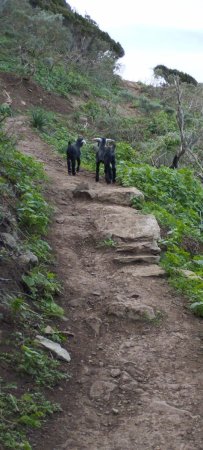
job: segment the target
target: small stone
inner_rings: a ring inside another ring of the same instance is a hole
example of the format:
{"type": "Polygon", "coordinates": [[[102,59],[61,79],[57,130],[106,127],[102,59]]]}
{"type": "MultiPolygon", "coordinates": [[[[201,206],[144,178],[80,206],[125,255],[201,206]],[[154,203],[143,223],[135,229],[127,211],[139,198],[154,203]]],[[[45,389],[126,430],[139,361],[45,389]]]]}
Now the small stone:
{"type": "Polygon", "coordinates": [[[115,378],[120,376],[121,372],[121,370],[117,368],[113,369],[111,371],[111,377],[115,378]]]}
{"type": "Polygon", "coordinates": [[[118,415],[119,414],[119,410],[115,408],[112,408],[112,410],[113,414],[118,415]]]}
{"type": "Polygon", "coordinates": [[[44,330],[44,333],[47,334],[51,334],[55,333],[52,327],[48,325],[44,330]]]}
{"type": "Polygon", "coordinates": [[[86,318],[86,322],[90,328],[94,331],[96,337],[97,336],[98,336],[100,332],[100,328],[102,324],[102,320],[96,316],[92,315],[90,315],[90,316],[86,318]]]}
{"type": "Polygon", "coordinates": [[[57,219],[56,217],[56,222],[60,224],[64,223],[65,219],[64,217],[58,217],[57,219]]]}

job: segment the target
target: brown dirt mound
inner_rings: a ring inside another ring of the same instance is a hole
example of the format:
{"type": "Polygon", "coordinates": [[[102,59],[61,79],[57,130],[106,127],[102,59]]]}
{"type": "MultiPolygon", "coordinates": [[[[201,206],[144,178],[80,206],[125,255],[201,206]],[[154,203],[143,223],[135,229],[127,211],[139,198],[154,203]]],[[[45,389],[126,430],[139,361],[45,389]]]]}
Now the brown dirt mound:
{"type": "Polygon", "coordinates": [[[25,111],[33,107],[40,106],[47,110],[66,115],[70,113],[74,109],[74,104],[70,97],[68,98],[64,98],[52,92],[48,92],[31,80],[28,81],[23,79],[20,77],[10,73],[6,73],[2,72],[4,73],[0,73],[0,103],[4,103],[6,100],[6,95],[3,90],[6,90],[10,96],[12,100],[12,107],[16,110],[21,111],[25,111]]]}

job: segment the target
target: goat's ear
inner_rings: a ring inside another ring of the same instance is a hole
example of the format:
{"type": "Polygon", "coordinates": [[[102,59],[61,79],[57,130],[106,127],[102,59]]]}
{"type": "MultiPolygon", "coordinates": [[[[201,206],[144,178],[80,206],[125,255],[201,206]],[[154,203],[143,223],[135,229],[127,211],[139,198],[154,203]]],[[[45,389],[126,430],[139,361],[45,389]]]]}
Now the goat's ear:
{"type": "Polygon", "coordinates": [[[116,140],[112,139],[107,138],[106,141],[107,142],[116,142],[114,141],[116,140]]]}
{"type": "Polygon", "coordinates": [[[102,139],[100,138],[92,138],[93,141],[101,142],[102,139]]]}

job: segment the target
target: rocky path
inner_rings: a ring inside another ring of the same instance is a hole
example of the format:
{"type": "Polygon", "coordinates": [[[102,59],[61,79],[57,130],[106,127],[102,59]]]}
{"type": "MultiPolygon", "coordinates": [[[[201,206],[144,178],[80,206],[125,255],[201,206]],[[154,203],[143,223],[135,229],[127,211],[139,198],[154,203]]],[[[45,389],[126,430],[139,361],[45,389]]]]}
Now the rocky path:
{"type": "Polygon", "coordinates": [[[65,162],[33,133],[21,118],[9,120],[9,128],[20,137],[18,148],[43,162],[50,179],[47,195],[56,210],[50,235],[50,239],[57,258],[57,270],[64,287],[62,302],[67,319],[62,325],[63,329],[67,329],[73,334],[65,346],[73,358],[68,368],[72,376],[70,381],[56,392],[56,399],[62,403],[63,412],[46,426],[33,441],[33,448],[48,450],[203,450],[202,416],[203,410],[202,394],[203,390],[203,344],[202,321],[190,314],[185,307],[185,301],[170,288],[163,272],[158,266],[159,250],[157,243],[159,228],[153,216],[144,216],[129,207],[132,195],[142,195],[139,191],[113,186],[107,186],[102,182],[96,185],[93,174],[83,172],[77,177],[68,177],[65,162]]]}

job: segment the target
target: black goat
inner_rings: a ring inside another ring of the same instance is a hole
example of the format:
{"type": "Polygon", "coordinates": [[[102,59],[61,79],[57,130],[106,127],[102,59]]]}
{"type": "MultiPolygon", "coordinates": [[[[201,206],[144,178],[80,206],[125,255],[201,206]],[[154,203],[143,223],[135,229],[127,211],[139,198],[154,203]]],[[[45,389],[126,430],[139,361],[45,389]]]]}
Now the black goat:
{"type": "Polygon", "coordinates": [[[69,140],[68,146],[66,151],[67,157],[68,174],[76,175],[76,170],[78,173],[80,169],[81,155],[81,147],[87,142],[81,137],[77,139],[75,143],[72,144],[69,140]],[[76,166],[76,160],[77,162],[77,169],[76,166]]]}
{"type": "Polygon", "coordinates": [[[115,183],[116,179],[116,168],[115,149],[116,147],[115,142],[113,139],[101,138],[94,138],[93,140],[97,142],[98,145],[94,148],[96,152],[96,182],[100,181],[99,180],[99,175],[100,163],[104,164],[105,179],[108,185],[112,182],[115,183]],[[110,142],[112,142],[112,145],[109,145],[110,142]]]}

